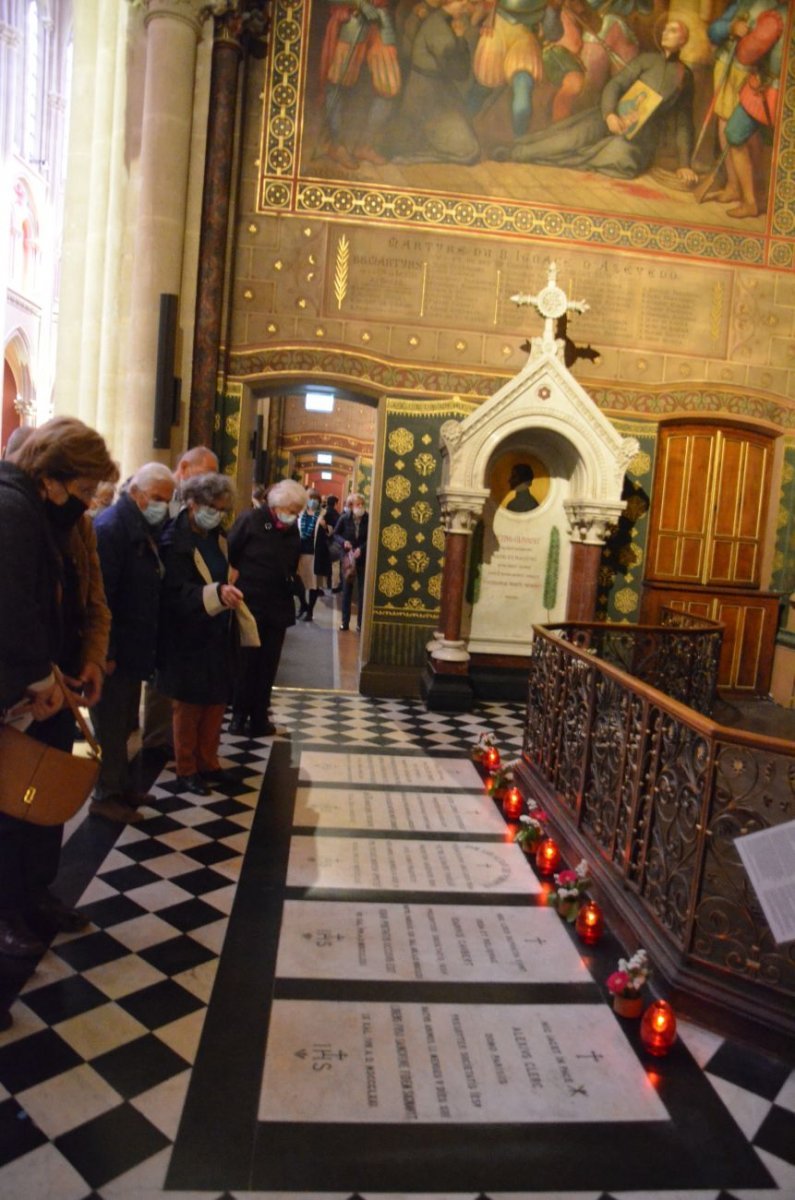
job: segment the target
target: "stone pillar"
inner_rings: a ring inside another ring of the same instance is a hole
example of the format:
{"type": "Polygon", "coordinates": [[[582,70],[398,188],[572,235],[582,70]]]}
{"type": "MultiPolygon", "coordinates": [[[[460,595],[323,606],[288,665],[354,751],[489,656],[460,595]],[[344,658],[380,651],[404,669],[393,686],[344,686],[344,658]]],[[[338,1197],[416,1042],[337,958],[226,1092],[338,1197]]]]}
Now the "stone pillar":
{"type": "Polygon", "coordinates": [[[193,359],[189,435],[189,445],[212,444],[222,324],[226,256],[235,134],[239,67],[243,52],[241,39],[241,16],[233,11],[215,19],[202,211],[193,359]]]}
{"type": "Polygon", "coordinates": [[[131,287],[131,310],[127,377],[129,401],[123,429],[122,462],[125,472],[154,457],[152,444],[160,294],[179,294],[181,282],[197,43],[201,30],[201,0],[147,0],[145,22],[147,36],[140,160],[140,180],[131,287]]]}
{"type": "Polygon", "coordinates": [[[572,544],[566,621],[595,621],[599,568],[602,548],[610,530],[625,507],[624,501],[617,504],[595,502],[563,501],[569,523],[569,531],[572,544]]]}

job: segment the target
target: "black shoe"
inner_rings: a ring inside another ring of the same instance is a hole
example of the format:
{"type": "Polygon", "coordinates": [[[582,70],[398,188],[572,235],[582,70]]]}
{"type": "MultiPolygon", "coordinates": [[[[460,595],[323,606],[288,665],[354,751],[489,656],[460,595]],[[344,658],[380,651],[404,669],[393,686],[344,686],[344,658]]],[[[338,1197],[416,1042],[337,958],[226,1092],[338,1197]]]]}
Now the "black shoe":
{"type": "Polygon", "coordinates": [[[51,932],[78,932],[86,928],[90,923],[89,918],[83,913],[66,905],[56,897],[48,893],[38,904],[31,918],[31,922],[37,925],[40,923],[51,932]]]}
{"type": "Polygon", "coordinates": [[[246,731],[246,718],[243,716],[235,715],[230,720],[228,728],[228,733],[236,735],[243,735],[246,731]]]}
{"type": "Polygon", "coordinates": [[[39,940],[20,918],[8,920],[0,920],[0,954],[16,958],[31,958],[41,956],[46,950],[45,944],[39,940]]]}
{"type": "Polygon", "coordinates": [[[209,789],[204,782],[202,778],[198,773],[186,776],[176,776],[176,781],[180,786],[182,790],[198,795],[203,796],[209,795],[209,789]]]}
{"type": "Polygon", "coordinates": [[[272,736],[278,732],[277,727],[270,720],[263,723],[255,725],[252,723],[249,728],[249,736],[253,738],[272,736]]]}
{"type": "Polygon", "coordinates": [[[225,783],[232,782],[233,778],[229,771],[220,768],[210,771],[205,771],[201,772],[201,777],[204,782],[210,785],[218,783],[225,783]]]}
{"type": "Polygon", "coordinates": [[[332,594],[339,594],[342,590],[342,586],[340,585],[338,586],[332,587],[331,592],[332,590],[332,594]]]}
{"type": "Polygon", "coordinates": [[[339,625],[339,630],[342,631],[348,631],[349,629],[349,624],[344,622],[339,625]]]}

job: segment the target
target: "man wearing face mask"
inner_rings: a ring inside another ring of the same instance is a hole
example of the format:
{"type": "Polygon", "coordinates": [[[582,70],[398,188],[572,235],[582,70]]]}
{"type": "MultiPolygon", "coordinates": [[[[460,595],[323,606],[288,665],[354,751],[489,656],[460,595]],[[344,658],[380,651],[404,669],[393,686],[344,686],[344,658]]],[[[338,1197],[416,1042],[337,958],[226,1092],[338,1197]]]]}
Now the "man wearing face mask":
{"type": "Polygon", "coordinates": [[[257,737],[273,735],[277,730],[269,714],[272,691],[286,631],[296,620],[293,586],[301,549],[301,539],[296,520],[307,504],[307,491],[295,480],[281,480],[268,489],[266,505],[240,514],[229,534],[230,562],[239,572],[238,582],[257,623],[261,645],[255,649],[239,650],[233,697],[233,714],[229,732],[257,737]]]}
{"type": "Polygon", "coordinates": [[[301,551],[298,568],[298,584],[297,593],[300,603],[299,619],[311,622],[318,597],[323,591],[322,581],[318,578],[315,569],[315,554],[320,508],[320,498],[318,493],[313,490],[308,493],[308,500],[304,512],[299,515],[298,524],[301,541],[301,551]]]}
{"type": "Polygon", "coordinates": [[[155,668],[160,595],[163,570],[157,544],[174,489],[173,473],[162,463],[151,462],[139,468],[124,486],[116,502],[95,517],[94,523],[107,600],[112,618],[103,695],[91,713],[94,728],[102,749],[102,765],[89,812],[114,822],[131,823],[140,819],[135,808],[150,798],[135,791],[128,764],[127,739],[136,726],[142,681],[152,678],[155,668]]]}
{"type": "Polygon", "coordinates": [[[363,589],[368,523],[368,515],[365,508],[364,497],[358,493],[352,493],[346,502],[346,510],[339,519],[334,531],[334,538],[346,553],[351,555],[355,569],[353,573],[345,573],[343,564],[342,620],[339,629],[343,631],[349,630],[354,580],[356,581],[358,612],[356,630],[360,632],[363,616],[363,589]]]}

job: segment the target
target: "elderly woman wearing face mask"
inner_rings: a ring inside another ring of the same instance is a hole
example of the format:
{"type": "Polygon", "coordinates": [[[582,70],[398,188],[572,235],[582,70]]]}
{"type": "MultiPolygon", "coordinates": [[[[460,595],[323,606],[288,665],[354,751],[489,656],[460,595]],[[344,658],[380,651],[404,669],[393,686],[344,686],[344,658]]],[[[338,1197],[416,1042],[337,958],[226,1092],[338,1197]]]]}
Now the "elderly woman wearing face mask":
{"type": "Polygon", "coordinates": [[[257,623],[261,645],[255,649],[241,649],[235,683],[231,732],[246,733],[253,737],[272,735],[277,730],[269,715],[271,695],[287,627],[295,625],[294,580],[301,550],[301,539],[297,524],[298,515],[306,508],[307,491],[294,480],[281,480],[267,491],[267,505],[243,513],[236,521],[229,535],[230,561],[239,573],[239,582],[257,623]]]}
{"type": "MultiPolygon", "coordinates": [[[[52,663],[59,665],[71,686],[80,691],[83,703],[94,704],[101,693],[110,617],[105,601],[92,524],[84,515],[98,482],[118,479],[118,471],[101,436],[75,418],[56,417],[26,434],[0,465],[0,577],[0,718],[27,726],[26,733],[44,743],[69,752],[74,739],[74,721],[53,674],[52,663]]],[[[0,814],[0,956],[35,957],[44,952],[43,940],[56,931],[75,931],[88,924],[86,917],[61,903],[49,890],[57,875],[63,827],[36,825],[0,814]]]]}
{"type": "Polygon", "coordinates": [[[172,699],[174,744],[178,782],[193,794],[208,795],[210,785],[223,776],[217,755],[221,726],[231,689],[231,613],[242,605],[243,592],[230,582],[227,542],[219,526],[233,505],[233,487],[228,477],[212,472],[184,480],[181,493],[184,507],[162,535],[159,549],[165,570],[161,596],[157,689],[172,699]]]}
{"type": "Polygon", "coordinates": [[[139,468],[125,485],[115,503],[95,515],[94,526],[107,599],[112,618],[103,695],[91,713],[95,732],[102,749],[102,763],[90,810],[93,815],[124,824],[140,820],[135,808],[150,798],[135,792],[128,764],[127,739],[137,723],[142,681],[152,679],[155,668],[161,583],[163,571],[157,544],[174,490],[174,476],[163,463],[151,462],[139,468]]]}

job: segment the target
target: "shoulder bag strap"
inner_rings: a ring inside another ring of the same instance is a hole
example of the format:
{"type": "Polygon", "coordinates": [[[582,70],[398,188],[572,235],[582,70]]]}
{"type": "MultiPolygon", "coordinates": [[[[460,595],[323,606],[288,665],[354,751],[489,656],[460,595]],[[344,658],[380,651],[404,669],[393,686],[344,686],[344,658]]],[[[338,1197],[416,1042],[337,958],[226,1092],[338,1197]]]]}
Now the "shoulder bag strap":
{"type": "Polygon", "coordinates": [[[52,668],[55,678],[63,693],[66,704],[69,708],[92,752],[92,757],[101,761],[101,749],[94,736],[78,705],[59,668],[53,663],[52,668]]]}

